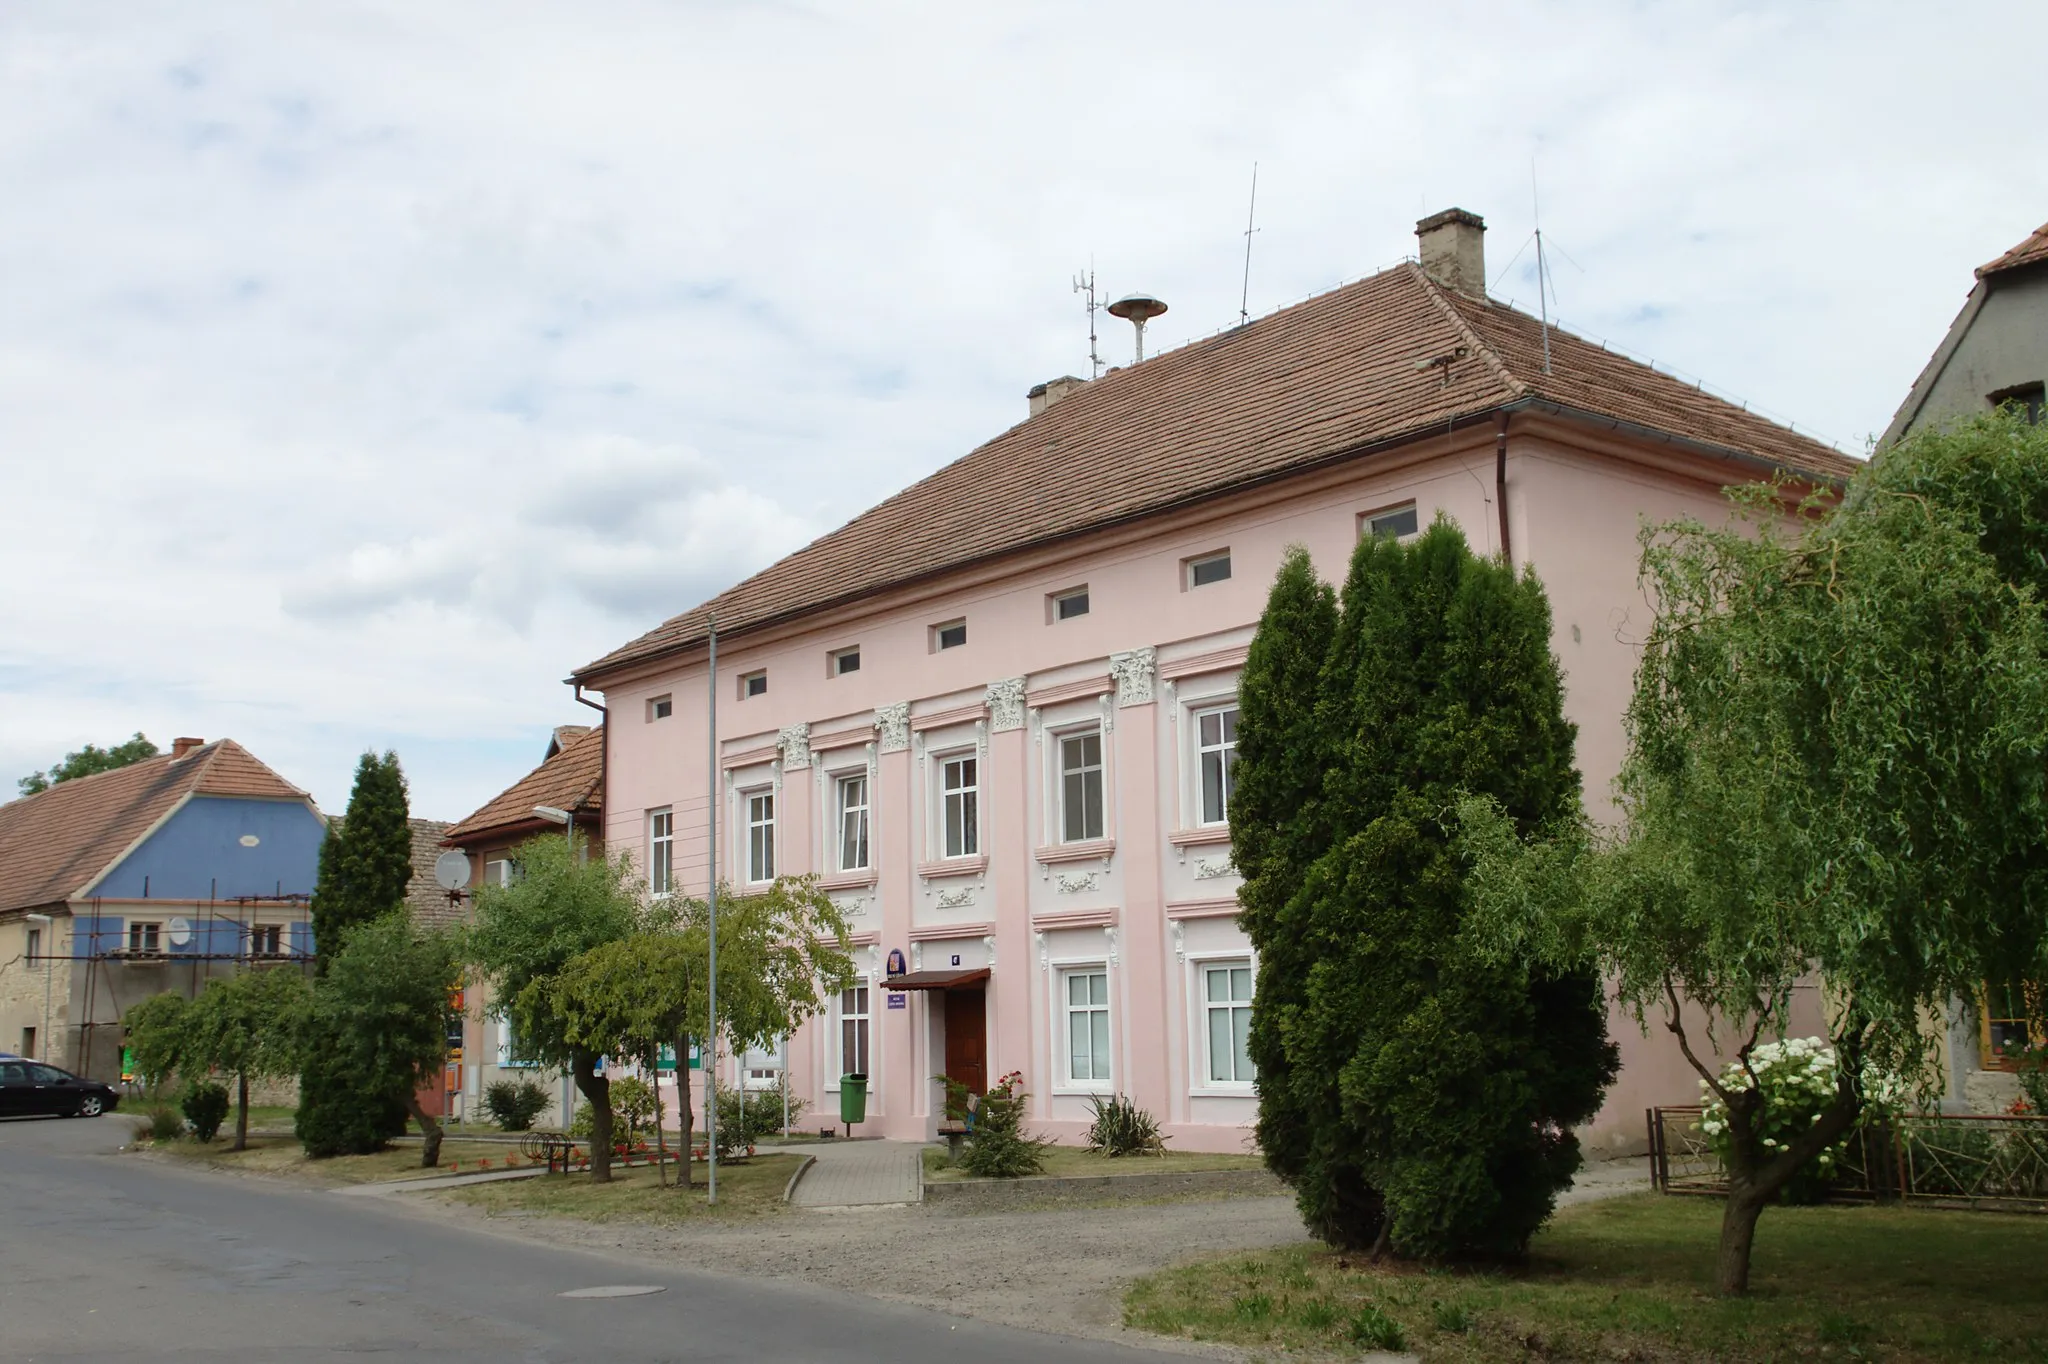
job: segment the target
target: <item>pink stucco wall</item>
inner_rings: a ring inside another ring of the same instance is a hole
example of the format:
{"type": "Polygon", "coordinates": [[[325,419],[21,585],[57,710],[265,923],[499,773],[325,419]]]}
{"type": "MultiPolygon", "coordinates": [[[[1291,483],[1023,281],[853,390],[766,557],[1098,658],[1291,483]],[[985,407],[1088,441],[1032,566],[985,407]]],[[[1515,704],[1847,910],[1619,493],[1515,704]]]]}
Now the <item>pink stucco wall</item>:
{"type": "MultiPolygon", "coordinates": [[[[987,968],[988,1075],[1022,1071],[1040,1131],[1067,1140],[1081,1132],[1088,1090],[1117,1089],[1158,1113],[1179,1150],[1241,1147],[1256,1103],[1249,1092],[1204,1084],[1197,972],[1203,962],[1251,956],[1232,915],[1237,881],[1217,835],[1190,834],[1191,713],[1234,694],[1237,669],[1284,548],[1304,543],[1324,576],[1341,581],[1363,514],[1414,500],[1422,523],[1447,513],[1482,552],[1499,549],[1492,433],[1447,436],[1131,527],[1120,528],[723,643],[719,657],[720,872],[740,880],[745,790],[777,791],[778,873],[828,872],[830,776],[864,768],[872,774],[871,875],[829,881],[854,926],[860,967],[878,981],[891,948],[933,967],[987,968]],[[1050,860],[1052,736],[1075,724],[1103,728],[1108,837],[1084,859],[1050,860]],[[1085,963],[1107,969],[1114,1073],[1108,1085],[1064,1085],[1056,1040],[1060,968],[1085,963]],[[961,875],[934,865],[933,772],[940,753],[980,753],[984,863],[961,875]],[[1231,579],[1189,588],[1183,561],[1228,546],[1231,579]],[[1091,613],[1054,623],[1047,594],[1086,583],[1091,613]],[[961,617],[969,624],[966,646],[935,652],[929,627],[961,617]],[[827,652],[858,644],[860,671],[828,677],[827,652]],[[737,678],[765,667],[768,694],[741,700],[737,678]],[[885,721],[908,702],[908,731],[885,721]]],[[[1718,487],[1729,467],[1535,418],[1519,418],[1509,434],[1508,523],[1516,560],[1534,565],[1550,592],[1590,808],[1604,818],[1624,743],[1620,721],[1647,612],[1637,585],[1637,530],[1643,519],[1727,515],[1718,487]]],[[[607,838],[645,862],[649,810],[674,809],[678,888],[700,895],[706,882],[707,747],[702,653],[611,682],[607,838]],[[667,694],[675,703],[667,719],[649,719],[648,700],[667,694]]],[[[940,995],[915,991],[898,1010],[872,992],[870,1133],[916,1139],[933,1133],[945,1063],[940,995]]],[[[1646,1104],[1692,1101],[1697,1085],[1670,1042],[1616,1018],[1628,1069],[1587,1137],[1606,1148],[1638,1143],[1646,1104]]],[[[791,1040],[792,1082],[823,1117],[836,1112],[835,1019],[828,1014],[791,1040]]]]}

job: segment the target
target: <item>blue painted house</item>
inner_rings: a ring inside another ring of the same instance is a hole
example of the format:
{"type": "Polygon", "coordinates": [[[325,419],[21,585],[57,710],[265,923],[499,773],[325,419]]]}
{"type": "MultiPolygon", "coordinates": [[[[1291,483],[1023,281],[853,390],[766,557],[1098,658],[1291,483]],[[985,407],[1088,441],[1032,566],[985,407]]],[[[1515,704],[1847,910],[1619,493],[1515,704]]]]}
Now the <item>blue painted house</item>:
{"type": "Polygon", "coordinates": [[[128,1006],[167,989],[194,996],[209,979],[262,963],[300,970],[312,951],[308,908],[326,823],[311,799],[231,740],[178,739],[171,752],[110,772],[59,783],[40,794],[0,806],[0,1046],[108,1080],[121,1074],[121,1017],[128,1006]]]}

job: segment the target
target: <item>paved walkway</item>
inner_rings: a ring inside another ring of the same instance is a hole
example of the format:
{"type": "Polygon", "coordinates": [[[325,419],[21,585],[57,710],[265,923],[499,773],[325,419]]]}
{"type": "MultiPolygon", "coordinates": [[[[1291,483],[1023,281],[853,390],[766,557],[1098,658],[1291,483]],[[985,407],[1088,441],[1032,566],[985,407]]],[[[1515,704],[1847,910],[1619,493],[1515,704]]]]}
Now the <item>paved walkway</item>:
{"type": "Polygon", "coordinates": [[[914,1204],[920,1200],[921,1144],[878,1140],[842,1140],[789,1149],[816,1157],[797,1183],[791,1199],[793,1206],[812,1208],[914,1204]]]}

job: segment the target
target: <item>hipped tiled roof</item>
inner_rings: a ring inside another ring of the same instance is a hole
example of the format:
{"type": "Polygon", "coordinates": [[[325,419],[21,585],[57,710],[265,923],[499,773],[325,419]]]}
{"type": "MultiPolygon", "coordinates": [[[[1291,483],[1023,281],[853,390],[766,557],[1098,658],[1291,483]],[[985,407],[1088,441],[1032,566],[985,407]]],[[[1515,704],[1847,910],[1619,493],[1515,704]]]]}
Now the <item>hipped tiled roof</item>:
{"type": "Polygon", "coordinates": [[[1977,269],[1976,276],[1981,279],[2048,260],[2048,224],[2044,224],[2027,238],[2001,256],[1977,269]]]}
{"type": "Polygon", "coordinates": [[[581,680],[699,643],[714,612],[721,632],[737,632],[1049,540],[1141,516],[1527,401],[1544,401],[1769,462],[1798,475],[1833,479],[1848,476],[1859,463],[1826,446],[1654,369],[1552,328],[1549,373],[1543,370],[1541,323],[1524,313],[1448,291],[1412,262],[1105,376],[765,570],[579,670],[581,680]]]}
{"type": "Polygon", "coordinates": [[[604,728],[600,724],[570,739],[568,744],[474,813],[443,832],[441,843],[449,847],[486,836],[546,826],[532,814],[537,805],[572,811],[594,811],[600,808],[604,728]]]}
{"type": "Polygon", "coordinates": [[[166,753],[107,772],[60,782],[40,794],[0,805],[0,912],[60,903],[83,891],[187,795],[306,800],[306,793],[290,784],[234,742],[226,739],[199,747],[178,760],[166,753]]]}

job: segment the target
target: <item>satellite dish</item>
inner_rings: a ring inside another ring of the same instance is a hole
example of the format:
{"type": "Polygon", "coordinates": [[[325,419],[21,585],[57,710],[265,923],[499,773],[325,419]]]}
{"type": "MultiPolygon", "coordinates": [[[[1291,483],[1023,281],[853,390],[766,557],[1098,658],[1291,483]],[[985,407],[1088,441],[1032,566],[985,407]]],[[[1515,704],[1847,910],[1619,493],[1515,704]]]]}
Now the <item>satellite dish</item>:
{"type": "Polygon", "coordinates": [[[168,940],[175,947],[183,947],[192,941],[192,932],[190,922],[182,917],[172,917],[166,924],[168,940]]]}
{"type": "Polygon", "coordinates": [[[471,865],[468,856],[460,850],[451,849],[441,854],[435,863],[435,877],[438,885],[444,890],[453,891],[466,888],[471,878],[471,865]]]}

